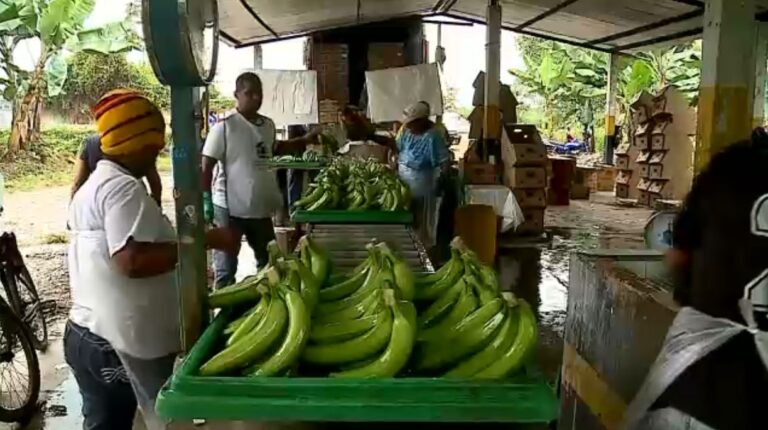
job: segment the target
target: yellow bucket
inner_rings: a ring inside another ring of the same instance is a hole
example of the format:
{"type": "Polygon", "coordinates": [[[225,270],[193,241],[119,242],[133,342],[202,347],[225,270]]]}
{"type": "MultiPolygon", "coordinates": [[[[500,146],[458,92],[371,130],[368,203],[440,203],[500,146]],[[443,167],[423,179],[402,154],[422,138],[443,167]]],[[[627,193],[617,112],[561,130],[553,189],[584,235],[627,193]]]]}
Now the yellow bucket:
{"type": "Polygon", "coordinates": [[[497,247],[497,216],[493,207],[488,205],[470,204],[457,209],[455,213],[455,220],[454,231],[464,242],[467,246],[477,254],[481,261],[489,265],[493,265],[495,258],[497,247]]]}

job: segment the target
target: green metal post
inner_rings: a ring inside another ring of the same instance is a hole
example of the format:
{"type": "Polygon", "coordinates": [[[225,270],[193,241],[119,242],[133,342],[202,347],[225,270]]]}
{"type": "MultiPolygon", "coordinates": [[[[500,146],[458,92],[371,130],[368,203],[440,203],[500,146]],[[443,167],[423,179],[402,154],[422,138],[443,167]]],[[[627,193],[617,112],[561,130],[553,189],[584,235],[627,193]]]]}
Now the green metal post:
{"type": "Polygon", "coordinates": [[[173,193],[175,204],[179,253],[179,262],[177,268],[177,279],[182,327],[182,350],[187,352],[198,338],[207,319],[204,303],[207,282],[206,269],[206,255],[204,245],[204,217],[203,219],[199,169],[200,161],[202,111],[200,103],[200,91],[198,87],[171,86],[171,125],[173,136],[172,158],[174,189],[173,193]]]}

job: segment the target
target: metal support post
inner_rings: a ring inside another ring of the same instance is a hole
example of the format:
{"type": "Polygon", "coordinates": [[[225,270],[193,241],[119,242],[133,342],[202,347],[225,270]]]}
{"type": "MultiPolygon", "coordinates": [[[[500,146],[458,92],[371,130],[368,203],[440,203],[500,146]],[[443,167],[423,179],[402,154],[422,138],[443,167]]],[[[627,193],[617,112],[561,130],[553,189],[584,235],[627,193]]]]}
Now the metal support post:
{"type": "Polygon", "coordinates": [[[609,165],[613,165],[614,149],[616,143],[619,137],[616,133],[616,116],[618,108],[617,101],[619,66],[620,56],[616,53],[610,54],[608,77],[608,83],[606,104],[605,125],[605,136],[603,152],[603,163],[609,165]]]}
{"type": "Polygon", "coordinates": [[[755,79],[753,109],[753,128],[763,126],[765,121],[766,85],[767,81],[768,61],[768,23],[757,22],[756,38],[755,63],[755,79]]]}
{"type": "Polygon", "coordinates": [[[702,75],[698,111],[697,141],[694,160],[694,168],[696,173],[700,172],[708,163],[712,156],[727,146],[750,136],[753,118],[753,102],[755,79],[755,0],[707,0],[704,21],[702,75]]]}
{"type": "MultiPolygon", "coordinates": [[[[501,6],[498,0],[489,0],[487,9],[486,46],[486,68],[484,88],[485,103],[484,104],[484,125],[483,130],[485,141],[498,141],[500,138],[500,111],[499,107],[500,89],[500,56],[501,34],[501,19],[502,15],[501,6]]],[[[490,152],[489,145],[485,145],[486,153],[490,152]]]]}
{"type": "Polygon", "coordinates": [[[173,194],[175,201],[179,258],[177,269],[177,287],[179,294],[182,323],[182,348],[186,353],[198,338],[204,325],[207,321],[205,302],[207,280],[206,263],[206,255],[204,247],[204,226],[199,171],[200,167],[201,127],[203,121],[199,88],[173,86],[171,90],[172,117],[171,122],[173,137],[172,159],[174,188],[173,194]]]}
{"type": "Polygon", "coordinates": [[[259,44],[253,46],[253,66],[255,70],[259,70],[263,69],[263,55],[262,46],[259,44]]]}

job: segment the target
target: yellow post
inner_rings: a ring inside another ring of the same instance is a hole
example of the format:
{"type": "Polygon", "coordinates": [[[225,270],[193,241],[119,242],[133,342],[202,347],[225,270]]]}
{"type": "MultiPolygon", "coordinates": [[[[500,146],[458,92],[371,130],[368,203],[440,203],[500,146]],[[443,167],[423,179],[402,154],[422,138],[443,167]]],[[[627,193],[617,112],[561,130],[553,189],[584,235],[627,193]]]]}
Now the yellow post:
{"type": "Polygon", "coordinates": [[[695,172],[699,172],[706,166],[713,155],[732,143],[748,138],[751,132],[753,119],[753,102],[755,78],[755,4],[754,0],[707,0],[704,20],[702,76],[698,110],[698,130],[694,164],[695,172]]]}
{"type": "Polygon", "coordinates": [[[618,108],[617,103],[618,81],[619,66],[618,65],[620,57],[618,53],[611,53],[608,73],[608,82],[606,106],[605,127],[605,138],[603,152],[603,160],[604,164],[613,165],[614,144],[617,138],[615,135],[616,116],[618,108]]]}

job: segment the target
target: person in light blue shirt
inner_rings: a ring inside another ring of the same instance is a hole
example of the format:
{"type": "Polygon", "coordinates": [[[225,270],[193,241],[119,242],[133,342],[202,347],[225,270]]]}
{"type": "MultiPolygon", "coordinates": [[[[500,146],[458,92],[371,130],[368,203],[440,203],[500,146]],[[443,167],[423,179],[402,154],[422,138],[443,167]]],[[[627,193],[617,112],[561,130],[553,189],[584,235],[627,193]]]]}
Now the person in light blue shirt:
{"type": "Polygon", "coordinates": [[[430,248],[435,242],[435,233],[437,206],[437,182],[442,168],[450,159],[444,131],[429,119],[430,107],[427,102],[421,101],[410,106],[404,110],[403,126],[396,139],[397,148],[399,153],[398,160],[398,175],[409,187],[412,199],[411,210],[414,216],[414,228],[425,246],[430,248]]]}

